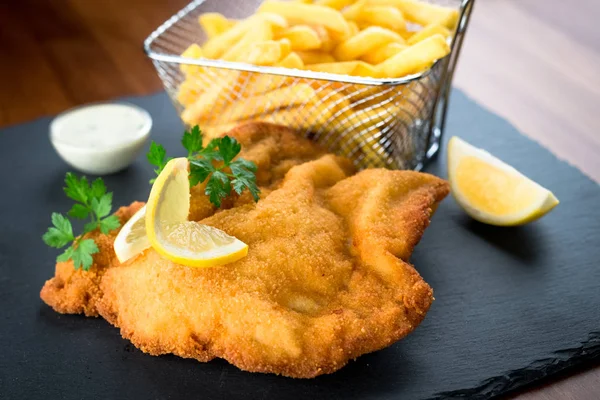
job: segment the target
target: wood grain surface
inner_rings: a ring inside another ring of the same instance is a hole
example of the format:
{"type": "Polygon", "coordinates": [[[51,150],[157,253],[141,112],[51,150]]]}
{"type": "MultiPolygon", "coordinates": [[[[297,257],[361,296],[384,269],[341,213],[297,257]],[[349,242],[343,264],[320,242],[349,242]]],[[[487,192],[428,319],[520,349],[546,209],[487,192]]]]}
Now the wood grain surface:
{"type": "Polygon", "coordinates": [[[557,155],[573,164],[597,181],[600,181],[600,29],[597,24],[597,18],[600,14],[600,2],[596,0],[580,0],[576,2],[556,0],[479,0],[476,5],[454,84],[480,103],[511,122],[522,132],[537,141],[557,155]]]}
{"type": "MultiPolygon", "coordinates": [[[[580,0],[576,3],[558,0],[478,0],[454,83],[478,102],[513,123],[521,131],[582,170],[600,182],[600,73],[600,29],[597,24],[600,7],[598,0],[580,0]]],[[[152,65],[142,52],[142,41],[153,29],[186,4],[187,0],[22,0],[0,2],[0,127],[14,124],[45,115],[50,115],[80,104],[127,95],[145,95],[159,90],[161,85],[152,65]]],[[[596,367],[514,396],[525,400],[596,399],[600,389],[600,368],[596,367]]]]}

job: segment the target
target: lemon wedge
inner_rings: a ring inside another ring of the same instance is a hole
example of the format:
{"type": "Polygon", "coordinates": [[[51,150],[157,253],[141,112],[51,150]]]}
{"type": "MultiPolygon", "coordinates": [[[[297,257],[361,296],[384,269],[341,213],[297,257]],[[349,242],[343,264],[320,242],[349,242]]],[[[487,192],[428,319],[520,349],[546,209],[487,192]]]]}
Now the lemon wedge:
{"type": "Polygon", "coordinates": [[[190,187],[188,177],[188,160],[184,158],[177,158],[169,161],[154,183],[146,207],[146,216],[145,221],[147,236],[152,246],[158,253],[176,263],[196,267],[209,267],[231,263],[245,257],[248,251],[248,245],[216,228],[187,220],[190,207],[190,187]]]}
{"type": "Polygon", "coordinates": [[[525,224],[543,216],[555,207],[559,202],[552,192],[526,177],[514,168],[487,152],[471,145],[457,137],[452,137],[449,142],[448,151],[448,163],[449,179],[453,196],[462,208],[473,218],[484,223],[500,226],[513,226],[525,224]]]}
{"type": "Polygon", "coordinates": [[[151,246],[150,242],[146,234],[145,222],[146,206],[143,206],[125,223],[115,239],[113,247],[119,261],[122,263],[143,251],[151,246]]]}

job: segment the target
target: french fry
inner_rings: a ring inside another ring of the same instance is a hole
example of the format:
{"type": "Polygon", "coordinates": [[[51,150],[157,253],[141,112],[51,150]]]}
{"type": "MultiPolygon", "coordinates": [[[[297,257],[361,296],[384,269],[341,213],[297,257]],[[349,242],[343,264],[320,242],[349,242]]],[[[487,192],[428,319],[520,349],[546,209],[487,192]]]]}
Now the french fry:
{"type": "MultiPolygon", "coordinates": [[[[406,40],[416,32],[417,31],[409,31],[405,29],[396,29],[395,32],[399,34],[402,38],[406,40]]],[[[370,23],[361,21],[356,21],[357,26],[358,24],[359,30],[363,30],[369,27],[373,26],[375,26],[370,23]]]]}
{"type": "Polygon", "coordinates": [[[342,10],[342,15],[348,20],[354,21],[358,20],[360,15],[364,8],[368,4],[368,0],[359,0],[342,10]]]}
{"type": "Polygon", "coordinates": [[[355,0],[317,0],[313,3],[317,5],[325,6],[336,9],[337,10],[341,10],[345,7],[349,6],[354,3],[355,0]]]}
{"type": "Polygon", "coordinates": [[[322,109],[316,104],[313,103],[303,107],[292,108],[288,109],[281,109],[273,112],[259,120],[261,121],[284,125],[301,132],[305,132],[319,130],[323,129],[330,120],[333,113],[332,109],[323,107],[322,109]]]}
{"type": "Polygon", "coordinates": [[[371,5],[390,5],[398,8],[404,15],[407,20],[418,24],[424,26],[435,23],[442,25],[451,30],[455,28],[459,15],[458,10],[420,1],[412,0],[369,0],[371,5]]]}
{"type": "MultiPolygon", "coordinates": [[[[191,44],[181,55],[182,57],[187,58],[198,59],[203,57],[202,48],[197,44],[191,44]]],[[[180,65],[180,70],[187,76],[201,73],[203,71],[202,67],[195,65],[185,64],[180,65]]]]}
{"type": "Polygon", "coordinates": [[[391,6],[365,6],[362,10],[357,19],[359,21],[372,25],[379,26],[396,31],[404,30],[406,27],[406,22],[402,13],[399,9],[391,6]]]}
{"type": "Polygon", "coordinates": [[[349,35],[349,28],[346,21],[340,12],[328,7],[311,4],[295,3],[291,3],[283,1],[267,0],[259,7],[258,12],[261,13],[269,12],[283,16],[290,22],[294,24],[315,24],[322,25],[334,32],[342,34],[349,35]]]}
{"type": "Polygon", "coordinates": [[[204,50],[206,57],[215,59],[220,57],[229,49],[235,45],[235,43],[239,41],[249,29],[251,24],[249,20],[240,23],[223,33],[208,40],[204,46],[204,50]]]}
{"type": "Polygon", "coordinates": [[[396,32],[400,34],[405,40],[407,40],[417,32],[415,31],[411,31],[404,29],[406,30],[397,30],[396,32]]]}
{"type": "Polygon", "coordinates": [[[287,21],[281,16],[270,13],[262,13],[264,14],[255,15],[245,20],[240,22],[220,35],[209,39],[204,45],[203,49],[205,57],[213,59],[219,58],[237,44],[246,33],[255,29],[259,26],[267,24],[273,29],[276,28],[287,28],[287,21]]]}
{"type": "Polygon", "coordinates": [[[227,74],[215,76],[213,80],[214,84],[210,86],[191,104],[182,111],[181,116],[182,120],[188,125],[201,124],[210,124],[214,117],[219,115],[220,110],[227,105],[228,101],[247,78],[247,73],[238,71],[228,70],[227,74]]]}
{"type": "Polygon", "coordinates": [[[251,30],[246,31],[237,43],[222,55],[220,58],[226,61],[241,61],[241,58],[247,54],[251,45],[258,42],[268,41],[273,39],[273,32],[269,23],[257,23],[255,27],[251,30]]]}
{"type": "Polygon", "coordinates": [[[240,125],[240,121],[234,121],[232,122],[227,122],[219,124],[218,123],[210,124],[204,124],[202,127],[202,131],[205,141],[209,141],[215,138],[220,137],[225,133],[229,132],[231,130],[240,125]]]}
{"type": "Polygon", "coordinates": [[[334,40],[332,36],[324,26],[320,25],[311,25],[311,28],[316,32],[320,39],[322,43],[321,50],[328,53],[332,51],[337,44],[334,40]]]}
{"type": "Polygon", "coordinates": [[[321,133],[325,132],[326,134],[332,130],[331,122],[335,120],[335,116],[340,114],[350,109],[349,103],[343,96],[333,89],[329,87],[320,87],[315,89],[317,95],[301,107],[279,110],[269,114],[263,121],[269,122],[283,124],[303,132],[321,133]]]}
{"type": "Polygon", "coordinates": [[[286,18],[282,16],[275,13],[265,12],[260,14],[256,14],[250,17],[249,19],[253,18],[257,18],[259,20],[263,20],[271,24],[272,28],[276,31],[289,27],[289,24],[286,18]]]}
{"type": "Polygon", "coordinates": [[[312,50],[321,48],[323,43],[317,32],[308,25],[295,25],[283,31],[278,37],[288,39],[291,43],[292,50],[312,50]]]}
{"type": "Polygon", "coordinates": [[[339,62],[327,63],[313,64],[305,65],[305,69],[320,72],[331,73],[336,74],[347,75],[351,75],[358,65],[358,61],[348,61],[346,62],[339,62]]]}
{"type": "MultiPolygon", "coordinates": [[[[206,77],[207,81],[214,82],[213,86],[210,86],[198,97],[194,103],[185,108],[181,114],[182,120],[187,124],[209,124],[214,123],[215,118],[219,118],[220,112],[232,102],[237,100],[237,95],[253,75],[243,71],[225,70],[227,71],[221,71],[213,77],[206,77]]],[[[250,63],[259,65],[266,60],[272,63],[278,62],[281,57],[281,43],[274,41],[268,41],[266,42],[253,44],[251,50],[243,61],[250,63]]]]}
{"type": "Polygon", "coordinates": [[[332,31],[329,32],[331,40],[336,44],[345,40],[346,40],[351,37],[352,32],[352,28],[350,25],[350,21],[345,20],[346,25],[347,27],[344,32],[340,32],[332,31]]]}
{"type": "Polygon", "coordinates": [[[356,35],[345,41],[336,47],[332,55],[339,61],[345,61],[354,60],[369,52],[390,42],[404,42],[404,39],[398,34],[390,30],[380,27],[372,26],[360,32],[356,35]]]}
{"type": "Polygon", "coordinates": [[[306,84],[297,84],[299,85],[285,87],[266,93],[246,98],[245,101],[235,102],[221,111],[221,114],[229,120],[243,120],[281,108],[293,107],[307,103],[316,96],[315,90],[306,84]]]}
{"type": "Polygon", "coordinates": [[[227,131],[241,123],[253,121],[258,121],[274,123],[284,125],[302,132],[314,131],[321,131],[329,129],[328,123],[332,120],[334,114],[339,112],[340,107],[348,107],[348,103],[338,94],[332,91],[324,90],[320,90],[318,96],[311,99],[304,104],[298,107],[282,108],[271,111],[264,115],[256,116],[243,120],[239,120],[234,123],[224,123],[210,126],[209,133],[217,135],[227,131]],[[329,101],[323,102],[319,101],[324,98],[329,101]]]}
{"type": "Polygon", "coordinates": [[[200,15],[198,19],[199,23],[203,29],[209,39],[217,36],[223,33],[235,25],[235,21],[231,21],[226,18],[220,13],[205,13],[200,15]]]}
{"type": "Polygon", "coordinates": [[[356,76],[367,77],[373,77],[377,76],[377,71],[374,65],[372,65],[363,61],[357,61],[357,64],[355,68],[351,73],[350,75],[356,76]]]}
{"type": "Polygon", "coordinates": [[[351,87],[343,92],[353,107],[362,107],[363,104],[366,107],[378,104],[378,102],[383,100],[390,96],[390,91],[389,87],[383,86],[365,86],[358,89],[351,87]]]}
{"type": "Polygon", "coordinates": [[[334,57],[327,53],[318,51],[297,51],[296,53],[302,60],[304,64],[312,64],[331,63],[335,62],[334,57]]]}
{"type": "Polygon", "coordinates": [[[321,86],[315,89],[317,96],[321,101],[321,103],[317,103],[319,107],[327,107],[337,112],[349,108],[350,104],[346,98],[340,92],[336,85],[331,85],[323,86],[321,82],[321,86]]]}
{"type": "Polygon", "coordinates": [[[450,48],[445,39],[441,34],[436,34],[412,46],[408,47],[385,61],[377,65],[378,77],[383,78],[392,78],[401,77],[413,73],[419,72],[427,68],[436,60],[445,56],[450,52],[450,48]]]}
{"type": "Polygon", "coordinates": [[[395,55],[408,47],[406,44],[396,43],[398,42],[392,42],[371,51],[362,56],[360,59],[368,63],[375,65],[379,64],[391,57],[395,55]]]}
{"type": "MultiPolygon", "coordinates": [[[[387,103],[382,106],[380,101],[367,107],[351,109],[355,114],[354,118],[359,121],[354,129],[362,133],[357,137],[353,137],[354,142],[360,148],[362,153],[368,160],[369,167],[378,167],[398,169],[406,166],[399,165],[393,160],[384,161],[386,153],[382,143],[383,134],[380,130],[384,127],[392,128],[396,135],[404,135],[403,142],[409,142],[404,145],[410,147],[410,138],[407,133],[409,127],[413,122],[399,104],[395,102],[387,103]]],[[[406,147],[402,151],[410,151],[406,147]]],[[[403,92],[405,88],[400,87],[403,92]]]]}
{"type": "Polygon", "coordinates": [[[348,21],[348,24],[350,28],[350,37],[354,36],[360,32],[360,28],[359,28],[357,23],[353,21],[348,21]]]}
{"type": "Polygon", "coordinates": [[[202,93],[201,86],[197,84],[193,79],[187,79],[182,82],[178,89],[176,98],[179,103],[186,107],[192,104],[198,97],[202,93]]]}
{"type": "Polygon", "coordinates": [[[203,56],[203,52],[201,47],[197,44],[195,43],[191,45],[181,54],[182,57],[191,58],[200,58],[203,56]]]}
{"type": "Polygon", "coordinates": [[[279,39],[278,42],[280,45],[281,52],[280,59],[281,60],[286,57],[290,54],[292,50],[292,46],[290,41],[289,39],[283,38],[284,39],[279,39]]]}
{"type": "Polygon", "coordinates": [[[255,74],[250,82],[245,86],[244,97],[248,97],[267,93],[297,83],[297,79],[291,77],[275,75],[259,75],[255,74]]]}
{"type": "Polygon", "coordinates": [[[332,119],[328,122],[328,130],[331,131],[328,136],[321,139],[320,143],[344,156],[356,158],[362,153],[363,157],[368,158],[371,167],[387,167],[381,161],[380,152],[384,151],[382,147],[379,143],[381,132],[377,126],[378,122],[370,120],[364,115],[352,109],[348,109],[340,113],[336,113],[332,119]],[[359,152],[355,151],[358,147],[359,152]],[[357,135],[360,131],[361,135],[357,135]]]}
{"type": "MultiPolygon", "coordinates": [[[[344,141],[349,149],[359,148],[364,157],[368,157],[371,162],[377,162],[380,158],[377,152],[382,150],[378,142],[381,132],[376,126],[379,122],[375,111],[367,110],[359,110],[349,109],[340,114],[336,115],[335,119],[331,122],[338,134],[345,136],[344,141]],[[356,135],[359,131],[362,135],[356,135]]],[[[381,167],[384,165],[374,165],[373,166],[381,167]]]]}
{"type": "Polygon", "coordinates": [[[427,38],[436,34],[441,34],[446,38],[450,36],[451,32],[445,27],[436,23],[428,25],[421,30],[416,32],[412,36],[408,38],[407,43],[408,45],[412,45],[417,43],[427,38]]]}
{"type": "Polygon", "coordinates": [[[247,52],[241,55],[236,61],[245,62],[261,66],[270,66],[275,64],[282,59],[283,52],[289,50],[289,44],[281,41],[268,40],[266,41],[254,43],[248,48],[247,52]]]}
{"type": "MultiPolygon", "coordinates": [[[[446,39],[457,21],[458,13],[451,9],[411,0],[296,0],[288,1],[266,0],[256,14],[242,21],[230,21],[218,13],[205,14],[198,19],[209,38],[202,49],[197,45],[190,46],[182,55],[189,58],[215,58],[231,61],[354,76],[381,78],[395,78],[421,71],[450,52],[446,39]],[[419,32],[408,32],[406,21],[424,26],[419,32]]],[[[417,118],[423,118],[432,95],[425,82],[423,87],[409,84],[397,86],[365,86],[359,89],[347,82],[325,82],[288,76],[268,75],[240,71],[208,69],[193,65],[181,65],[186,79],[178,88],[177,100],[185,107],[181,118],[188,124],[201,124],[208,138],[217,136],[246,121],[262,121],[282,124],[306,133],[311,132],[318,142],[343,155],[364,160],[369,166],[398,167],[389,163],[390,158],[382,144],[383,132],[393,129],[408,131],[417,118]]]]}
{"type": "Polygon", "coordinates": [[[296,53],[292,52],[275,65],[286,68],[295,69],[301,69],[304,67],[304,63],[300,56],[296,53]]]}

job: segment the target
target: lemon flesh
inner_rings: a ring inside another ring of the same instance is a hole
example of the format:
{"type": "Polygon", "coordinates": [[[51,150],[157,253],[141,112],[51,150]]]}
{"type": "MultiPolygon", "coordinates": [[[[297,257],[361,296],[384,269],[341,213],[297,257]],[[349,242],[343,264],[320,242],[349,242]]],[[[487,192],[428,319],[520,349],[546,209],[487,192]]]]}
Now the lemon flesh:
{"type": "Polygon", "coordinates": [[[196,267],[208,267],[226,264],[239,260],[247,255],[248,245],[216,228],[187,220],[190,207],[190,189],[188,177],[188,160],[184,158],[178,158],[169,161],[153,185],[147,204],[145,223],[146,231],[151,245],[158,253],[176,263],[196,267]]]}
{"type": "Polygon", "coordinates": [[[456,137],[452,137],[449,142],[448,151],[448,170],[452,193],[459,205],[472,217],[478,221],[497,226],[512,226],[521,225],[537,219],[545,215],[559,203],[555,196],[547,189],[528,178],[512,167],[484,150],[475,147],[456,137]]]}
{"type": "Polygon", "coordinates": [[[151,246],[150,242],[146,234],[145,221],[146,206],[143,206],[124,224],[119,233],[115,239],[113,247],[118,260],[122,263],[133,257],[151,246]]]}

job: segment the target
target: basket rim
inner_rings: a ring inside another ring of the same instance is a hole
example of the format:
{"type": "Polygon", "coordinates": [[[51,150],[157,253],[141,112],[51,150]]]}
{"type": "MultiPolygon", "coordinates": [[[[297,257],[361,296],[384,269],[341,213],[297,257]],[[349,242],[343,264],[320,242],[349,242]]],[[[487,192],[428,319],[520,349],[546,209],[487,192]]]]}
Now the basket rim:
{"type": "Polygon", "coordinates": [[[362,77],[295,69],[270,66],[260,66],[244,63],[202,58],[197,59],[153,51],[152,46],[166,31],[207,0],[194,0],[179,11],[153,31],[144,41],[143,48],[147,56],[153,60],[162,62],[210,67],[248,72],[252,72],[298,78],[305,78],[339,82],[343,83],[376,86],[389,86],[402,85],[419,80],[429,75],[434,67],[451,55],[452,51],[444,57],[435,61],[430,67],[423,71],[398,78],[382,78],[362,77]]]}

